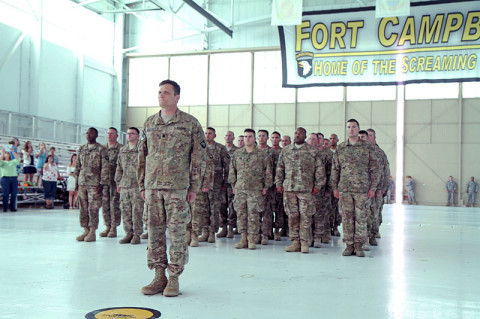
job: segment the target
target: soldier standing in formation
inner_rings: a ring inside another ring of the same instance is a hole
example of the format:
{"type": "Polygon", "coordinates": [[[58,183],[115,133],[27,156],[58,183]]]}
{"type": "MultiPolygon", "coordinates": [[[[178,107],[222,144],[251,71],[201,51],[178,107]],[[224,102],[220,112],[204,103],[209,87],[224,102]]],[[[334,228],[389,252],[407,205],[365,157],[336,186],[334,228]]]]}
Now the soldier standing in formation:
{"type": "Polygon", "coordinates": [[[455,206],[455,194],[457,190],[457,183],[453,181],[453,177],[449,175],[449,179],[446,184],[446,190],[448,194],[446,207],[447,206],[455,206]]]}
{"type": "MultiPolygon", "coordinates": [[[[274,195],[273,184],[270,189],[267,190],[267,194],[264,203],[264,208],[261,213],[260,217],[261,223],[261,245],[268,245],[269,241],[269,238],[273,237],[273,211],[272,204],[274,204],[275,199],[274,195]]],[[[269,136],[269,131],[262,129],[259,130],[257,135],[258,141],[258,148],[266,152],[271,161],[271,165],[273,168],[273,154],[271,150],[271,147],[267,144],[269,136]]]]}
{"type": "Polygon", "coordinates": [[[238,146],[238,148],[240,148],[244,147],[245,143],[244,142],[244,136],[242,135],[241,134],[238,138],[237,142],[238,146]]]}
{"type": "Polygon", "coordinates": [[[103,187],[109,185],[109,165],[106,147],[96,142],[98,135],[98,130],[92,127],[87,130],[86,136],[87,140],[87,144],[82,145],[79,149],[75,167],[74,176],[76,180],[76,189],[78,189],[78,197],[80,209],[80,224],[84,229],[84,233],[75,239],[79,241],[91,242],[96,240],[96,231],[99,221],[99,211],[102,201],[102,191],[103,187]]]}
{"type": "Polygon", "coordinates": [[[407,189],[408,203],[411,204],[416,205],[415,186],[415,182],[411,176],[406,176],[407,180],[406,184],[405,185],[407,189]]]}
{"type": "Polygon", "coordinates": [[[392,194],[394,194],[395,190],[395,184],[392,178],[392,176],[390,176],[389,179],[389,186],[386,195],[387,204],[391,204],[392,202],[392,194]]]}
{"type": "MultiPolygon", "coordinates": [[[[283,195],[276,191],[275,185],[272,185],[272,191],[271,195],[272,197],[272,201],[271,206],[274,213],[274,230],[273,232],[275,241],[281,241],[280,229],[284,228],[285,218],[286,218],[285,213],[283,206],[283,195]]],[[[281,136],[279,132],[275,131],[271,135],[270,140],[272,144],[271,150],[273,163],[272,170],[273,177],[272,184],[275,178],[275,173],[278,162],[279,155],[282,149],[279,145],[281,140],[281,136]]]]}
{"type": "Polygon", "coordinates": [[[122,146],[121,144],[117,142],[118,132],[116,128],[110,127],[107,133],[107,143],[105,146],[107,150],[109,165],[110,184],[104,186],[103,189],[102,208],[104,223],[106,228],[103,232],[99,233],[99,236],[112,238],[117,237],[116,227],[120,226],[121,220],[121,211],[119,202],[120,198],[115,180],[115,175],[119,151],[122,146]]]}
{"type": "Polygon", "coordinates": [[[120,204],[122,215],[123,225],[126,235],[119,241],[121,245],[127,243],[136,244],[140,244],[140,237],[143,231],[143,215],[144,201],[139,190],[137,176],[139,130],[131,126],[127,131],[127,137],[128,143],[121,148],[118,155],[117,166],[115,176],[115,180],[117,187],[117,191],[120,195],[120,204]]]}
{"type": "Polygon", "coordinates": [[[230,162],[229,176],[228,180],[232,187],[235,195],[234,202],[234,207],[238,216],[237,220],[238,230],[241,235],[241,239],[239,243],[235,244],[235,248],[240,249],[246,248],[251,249],[256,249],[256,244],[260,236],[260,216],[261,212],[264,208],[265,197],[273,182],[272,173],[271,159],[267,153],[259,149],[255,144],[255,131],[251,129],[246,129],[244,133],[245,143],[245,147],[240,149],[235,152],[230,162]]]}
{"type": "Polygon", "coordinates": [[[466,193],[468,194],[467,203],[466,207],[473,207],[475,203],[475,196],[478,192],[478,189],[479,187],[477,182],[475,182],[473,175],[468,183],[466,189],[466,193]]]}
{"type": "Polygon", "coordinates": [[[291,144],[291,140],[290,136],[286,135],[283,135],[283,136],[281,140],[282,148],[284,148],[289,145],[291,144]]]}
{"type": "Polygon", "coordinates": [[[188,261],[188,254],[186,234],[187,224],[191,221],[191,216],[188,202],[193,202],[200,188],[205,168],[205,152],[206,144],[202,127],[196,118],[178,109],[177,104],[180,97],[180,87],[175,81],[165,80],[160,83],[158,98],[161,110],[147,119],[144,126],[146,136],[140,146],[138,164],[138,181],[142,196],[146,201],[148,213],[148,267],[155,270],[155,277],[150,284],[142,288],[142,293],[149,295],[163,292],[164,296],[179,296],[179,283],[178,278],[184,270],[184,266],[188,261]],[[168,227],[170,238],[170,263],[167,258],[166,241],[166,231],[168,227]],[[169,279],[165,275],[165,269],[168,269],[169,279]]]}
{"type": "Polygon", "coordinates": [[[314,196],[320,193],[321,189],[325,188],[326,178],[325,169],[319,151],[314,147],[305,143],[306,135],[305,129],[300,127],[296,130],[295,135],[294,144],[289,145],[282,150],[280,155],[276,172],[275,183],[278,192],[283,193],[284,197],[284,207],[288,217],[289,229],[289,236],[292,241],[291,245],[286,247],[286,252],[296,252],[309,253],[309,247],[312,242],[312,217],[314,213],[314,209],[311,205],[314,196]]]}
{"type": "Polygon", "coordinates": [[[349,256],[354,253],[359,257],[364,257],[362,246],[367,239],[367,225],[368,207],[367,200],[374,197],[379,183],[377,159],[373,147],[360,139],[358,134],[360,129],[358,122],[354,118],[347,121],[347,133],[348,139],[337,146],[333,159],[333,163],[330,183],[335,197],[339,199],[340,211],[342,215],[343,227],[343,240],[347,246],[342,255],[349,256]]]}
{"type": "MultiPolygon", "coordinates": [[[[224,193],[224,201],[222,209],[222,214],[228,215],[228,231],[226,237],[229,238],[233,238],[234,234],[233,229],[237,227],[237,215],[235,211],[233,206],[233,202],[234,196],[232,187],[230,183],[227,183],[226,187],[226,191],[224,193]],[[228,207],[228,212],[226,211],[228,207]]],[[[234,133],[231,131],[227,131],[225,138],[225,146],[230,158],[232,157],[234,153],[239,148],[232,143],[235,139],[234,133]]]]}
{"type": "Polygon", "coordinates": [[[384,202],[384,197],[389,187],[389,181],[390,171],[389,162],[387,157],[385,153],[379,146],[376,142],[376,132],[371,128],[367,129],[368,136],[367,140],[369,144],[373,146],[375,151],[377,155],[378,164],[379,168],[380,180],[374,200],[375,201],[374,208],[375,208],[374,213],[372,217],[372,226],[371,231],[369,234],[369,244],[373,246],[377,246],[376,238],[380,238],[379,228],[382,222],[382,213],[384,202]]]}
{"type": "MultiPolygon", "coordinates": [[[[331,203],[332,215],[333,215],[331,224],[333,229],[332,230],[332,235],[337,237],[340,236],[340,232],[338,231],[338,227],[341,225],[342,221],[342,216],[339,211],[338,201],[339,201],[335,196],[331,196],[331,203]]],[[[333,155],[336,151],[337,144],[339,140],[337,134],[331,134],[329,139],[330,149],[332,151],[333,155]]]]}

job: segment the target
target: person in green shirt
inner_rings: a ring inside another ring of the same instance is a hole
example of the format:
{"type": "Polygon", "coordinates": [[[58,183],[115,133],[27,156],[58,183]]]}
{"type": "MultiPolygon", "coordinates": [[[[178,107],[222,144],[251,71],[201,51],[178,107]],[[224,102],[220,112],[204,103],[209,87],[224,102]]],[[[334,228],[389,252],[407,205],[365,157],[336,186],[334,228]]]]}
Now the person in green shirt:
{"type": "Polygon", "coordinates": [[[12,155],[8,151],[4,151],[0,158],[0,169],[2,178],[1,179],[1,183],[3,194],[3,211],[6,212],[8,207],[10,207],[10,211],[14,212],[17,211],[16,207],[16,203],[18,191],[18,184],[17,165],[19,165],[21,160],[19,155],[12,149],[13,155],[16,158],[12,160],[12,155]],[[10,205],[8,205],[9,201],[10,197],[10,205]]]}

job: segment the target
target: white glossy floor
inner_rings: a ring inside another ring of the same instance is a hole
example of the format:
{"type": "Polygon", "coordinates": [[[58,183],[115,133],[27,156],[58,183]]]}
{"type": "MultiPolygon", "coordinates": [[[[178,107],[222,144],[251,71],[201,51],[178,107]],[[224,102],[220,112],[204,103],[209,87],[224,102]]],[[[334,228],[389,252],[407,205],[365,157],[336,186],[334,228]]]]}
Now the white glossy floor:
{"type": "Polygon", "coordinates": [[[161,312],[161,318],[429,318],[480,318],[480,208],[460,208],[413,206],[385,206],[384,218],[378,247],[372,247],[366,258],[340,256],[344,246],[337,236],[327,248],[311,249],[311,254],[287,253],[283,249],[290,241],[274,242],[255,251],[233,249],[233,245],[238,239],[222,239],[213,244],[201,243],[201,247],[190,249],[190,262],[180,280],[181,297],[167,298],[161,295],[145,296],[140,293],[140,288],[151,281],[153,274],[146,266],[146,242],[136,246],[117,244],[124,231],[115,239],[99,238],[93,243],[76,242],[75,237],[81,232],[76,211],[62,210],[19,209],[17,213],[0,213],[0,239],[2,255],[0,263],[0,318],[60,318],[65,319],[84,318],[87,313],[96,309],[124,306],[153,308],[161,312]]]}

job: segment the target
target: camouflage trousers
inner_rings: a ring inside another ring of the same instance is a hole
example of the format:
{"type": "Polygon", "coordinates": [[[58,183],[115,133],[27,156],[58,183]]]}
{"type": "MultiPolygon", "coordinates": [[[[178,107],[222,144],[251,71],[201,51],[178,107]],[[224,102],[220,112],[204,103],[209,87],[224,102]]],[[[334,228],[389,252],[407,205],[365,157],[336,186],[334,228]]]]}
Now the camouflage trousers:
{"type": "Polygon", "coordinates": [[[235,209],[237,213],[237,217],[238,233],[247,233],[249,237],[254,240],[259,236],[261,227],[260,214],[264,207],[265,196],[262,195],[261,191],[243,190],[237,190],[235,196],[233,203],[235,209]]]}
{"type": "MultiPolygon", "coordinates": [[[[147,230],[148,226],[148,214],[146,202],[144,202],[143,208],[143,212],[142,221],[143,219],[144,230],[147,230]]],[[[141,192],[140,195],[141,197],[141,192]]]]}
{"type": "Polygon", "coordinates": [[[455,193],[452,191],[448,191],[447,204],[450,204],[455,205],[455,193]]]}
{"type": "Polygon", "coordinates": [[[192,230],[196,235],[201,235],[205,217],[209,215],[208,209],[208,205],[203,204],[209,201],[208,197],[208,193],[201,191],[197,193],[194,203],[190,204],[192,216],[191,223],[187,228],[192,230]]]}
{"type": "Polygon", "coordinates": [[[369,209],[369,212],[367,220],[367,232],[368,238],[374,238],[379,229],[378,222],[379,219],[378,212],[379,214],[378,201],[376,197],[375,198],[371,198],[367,200],[369,209]]]}
{"type": "Polygon", "coordinates": [[[408,190],[408,203],[416,203],[416,199],[415,192],[414,190],[408,190]]]}
{"type": "Polygon", "coordinates": [[[352,245],[355,243],[365,243],[367,236],[367,221],[369,213],[368,198],[366,193],[359,193],[341,192],[339,198],[339,208],[342,216],[343,228],[343,241],[348,245],[352,245]]]}
{"type": "Polygon", "coordinates": [[[109,185],[103,185],[102,209],[104,224],[107,226],[116,227],[120,225],[121,221],[120,199],[120,195],[117,191],[116,183],[112,183],[109,185]]]}
{"type": "Polygon", "coordinates": [[[230,225],[234,227],[234,228],[237,227],[237,214],[234,207],[233,203],[235,196],[235,194],[233,194],[233,190],[231,185],[229,184],[228,183],[227,188],[225,193],[226,199],[225,211],[228,207],[228,225],[230,225]]]}
{"type": "Polygon", "coordinates": [[[99,220],[99,210],[101,205],[102,199],[102,194],[97,193],[97,186],[84,186],[80,185],[78,192],[78,198],[80,210],[80,223],[81,227],[91,227],[98,228],[99,220]]]}
{"type": "Polygon", "coordinates": [[[272,237],[273,235],[273,213],[276,208],[276,200],[275,191],[273,187],[268,189],[264,201],[264,206],[263,210],[260,214],[261,226],[261,233],[263,236],[272,237]]]}
{"type": "Polygon", "coordinates": [[[339,200],[333,196],[331,196],[331,206],[330,221],[330,226],[331,224],[332,228],[335,228],[341,225],[342,221],[342,217],[339,211],[339,209],[338,204],[339,200]]]}
{"type": "Polygon", "coordinates": [[[467,192],[468,195],[467,200],[467,204],[469,204],[474,205],[475,203],[475,197],[476,193],[472,191],[473,192],[467,192]]]}
{"type": "Polygon", "coordinates": [[[141,192],[136,188],[120,188],[120,204],[122,215],[123,223],[123,227],[126,234],[138,235],[139,237],[143,232],[143,221],[144,201],[141,196],[141,192]]]}
{"type": "Polygon", "coordinates": [[[196,211],[198,208],[203,214],[203,229],[212,232],[217,232],[219,228],[219,220],[221,204],[221,189],[214,189],[202,194],[206,194],[206,196],[201,196],[197,202],[196,198],[194,206],[196,211]]]}
{"type": "Polygon", "coordinates": [[[326,197],[322,195],[314,195],[314,200],[315,212],[313,218],[313,239],[319,239],[325,235],[330,236],[331,224],[330,220],[331,216],[331,212],[330,197],[326,197]]]}
{"type": "Polygon", "coordinates": [[[315,211],[315,210],[312,204],[314,199],[311,192],[297,192],[285,191],[283,195],[284,201],[284,207],[288,217],[289,235],[290,240],[299,240],[310,245],[312,241],[312,217],[315,211]]]}
{"type": "Polygon", "coordinates": [[[151,269],[160,267],[168,270],[169,276],[179,276],[183,271],[184,267],[188,262],[188,252],[186,240],[186,233],[187,225],[191,219],[190,209],[187,200],[187,190],[178,190],[146,189],[146,203],[148,215],[148,246],[147,259],[148,267],[151,269]],[[169,250],[170,262],[168,262],[166,245],[166,231],[168,227],[170,238],[170,248],[169,250]]]}
{"type": "Polygon", "coordinates": [[[283,194],[276,192],[278,191],[273,191],[275,192],[274,196],[275,200],[274,209],[274,227],[278,229],[278,228],[282,228],[284,227],[285,217],[285,212],[283,204],[283,194]]]}

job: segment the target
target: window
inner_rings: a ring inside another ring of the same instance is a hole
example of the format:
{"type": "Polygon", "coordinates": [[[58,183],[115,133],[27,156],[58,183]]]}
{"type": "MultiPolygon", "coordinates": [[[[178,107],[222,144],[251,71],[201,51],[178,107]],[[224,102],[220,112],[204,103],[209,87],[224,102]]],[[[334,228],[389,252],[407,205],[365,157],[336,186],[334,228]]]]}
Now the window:
{"type": "Polygon", "coordinates": [[[133,58],[129,60],[128,100],[128,107],[154,107],[158,106],[158,101],[157,97],[159,85],[161,81],[168,78],[168,59],[164,57],[154,57],[150,58],[133,58]]]}

